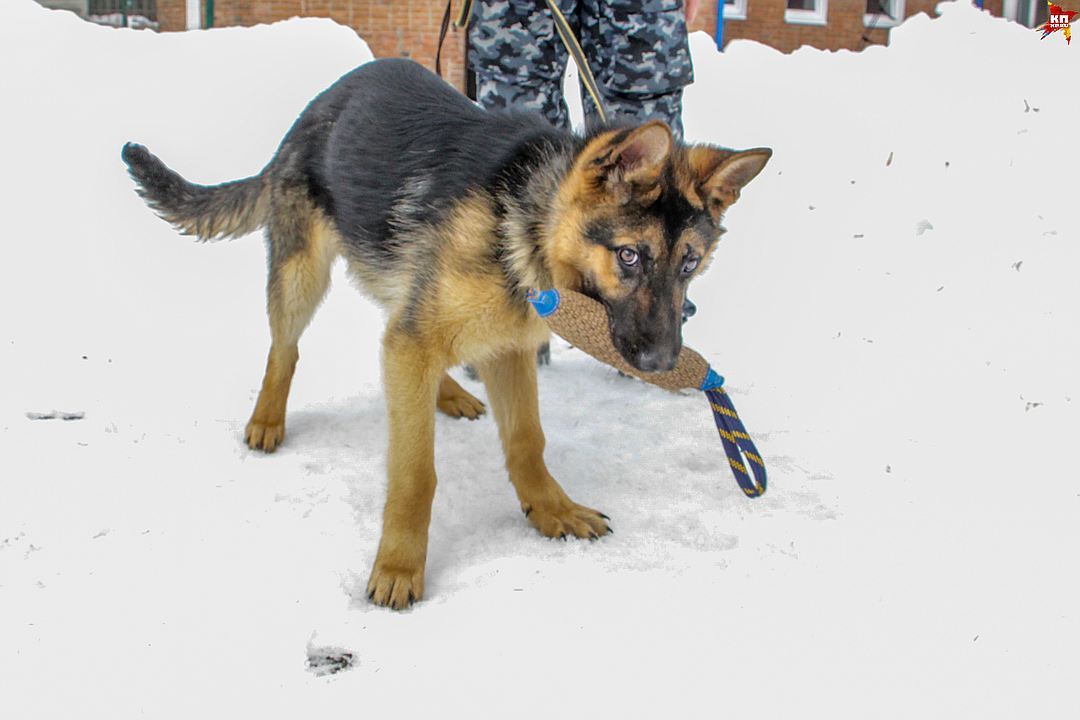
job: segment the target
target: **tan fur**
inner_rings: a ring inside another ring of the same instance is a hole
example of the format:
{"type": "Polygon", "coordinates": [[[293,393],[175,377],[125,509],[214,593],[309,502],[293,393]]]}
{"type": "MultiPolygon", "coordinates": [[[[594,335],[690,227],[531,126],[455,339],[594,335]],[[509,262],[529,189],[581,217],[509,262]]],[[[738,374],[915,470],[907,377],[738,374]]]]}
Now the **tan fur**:
{"type": "Polygon", "coordinates": [[[492,210],[482,198],[470,197],[459,203],[442,229],[442,261],[431,292],[431,298],[417,324],[417,331],[423,335],[429,344],[440,349],[447,367],[465,363],[477,364],[489,357],[501,354],[511,349],[528,349],[534,351],[550,337],[546,324],[526,307],[516,307],[507,302],[507,293],[498,270],[487,261],[493,242],[494,223],[492,210]]]}
{"type": "MultiPolygon", "coordinates": [[[[330,271],[333,261],[341,251],[341,239],[329,220],[307,203],[301,203],[308,240],[303,250],[272,269],[268,286],[268,310],[272,340],[261,390],[254,410],[245,432],[245,440],[250,448],[272,452],[284,441],[286,405],[292,379],[299,356],[298,342],[329,287],[330,271]]],[[[464,390],[446,374],[440,384],[438,409],[450,416],[475,419],[485,412],[483,403],[464,390]]],[[[350,269],[363,285],[387,283],[387,273],[368,273],[358,264],[350,264],[350,269]]]]}
{"type": "Polygon", "coordinates": [[[761,171],[771,155],[771,151],[763,149],[750,150],[737,153],[705,146],[695,146],[686,151],[686,165],[689,177],[695,179],[687,185],[693,186],[693,194],[697,196],[718,223],[725,210],[738,200],[742,188],[761,171]]]}
{"type": "Polygon", "coordinates": [[[245,433],[246,442],[250,448],[273,452],[284,439],[286,406],[292,378],[299,357],[298,342],[329,286],[331,264],[338,251],[335,234],[325,219],[306,203],[298,202],[298,206],[303,209],[299,221],[308,241],[301,251],[271,269],[268,285],[268,310],[272,341],[261,391],[245,433]]]}
{"type": "MultiPolygon", "coordinates": [[[[376,272],[354,261],[348,267],[360,284],[387,307],[391,317],[383,342],[383,370],[389,422],[388,491],[382,539],[367,590],[375,603],[402,609],[422,596],[430,510],[435,484],[433,453],[435,408],[451,416],[477,418],[485,406],[445,373],[449,367],[463,363],[489,364],[510,353],[535,358],[536,349],[550,336],[546,324],[525,308],[509,306],[497,270],[484,271],[483,257],[491,252],[492,215],[482,199],[472,198],[462,202],[434,240],[444,244],[447,260],[436,281],[433,295],[410,332],[403,329],[399,318],[416,268],[404,265],[376,272]]],[[[307,241],[302,250],[271,268],[268,297],[272,342],[261,392],[245,436],[250,447],[273,452],[283,439],[286,401],[298,356],[297,343],[327,289],[332,261],[342,250],[341,240],[327,219],[309,205],[289,203],[283,200],[293,221],[305,228],[307,241]]],[[[571,505],[544,470],[547,484],[542,493],[518,490],[522,498],[533,497],[542,531],[552,535],[571,505]]],[[[537,416],[528,433],[516,435],[541,448],[543,441],[537,416]]],[[[514,471],[515,483],[527,488],[539,482],[514,471]]],[[[536,406],[535,369],[524,380],[532,383],[530,408],[536,406]]],[[[564,522],[574,532],[582,529],[570,516],[564,522]]]]}
{"type": "MultiPolygon", "coordinates": [[[[653,121],[640,126],[620,140],[620,131],[608,131],[597,136],[578,157],[566,181],[562,183],[556,203],[558,221],[550,238],[547,250],[553,266],[554,286],[578,290],[583,282],[582,269],[590,269],[589,278],[606,297],[619,297],[626,292],[616,275],[610,252],[603,248],[582,243],[581,238],[588,219],[616,214],[628,203],[651,204],[661,193],[660,180],[674,146],[670,130],[663,122],[653,121]]],[[[658,228],[641,228],[633,242],[646,240],[657,254],[662,243],[658,228]]]]}
{"type": "MultiPolygon", "coordinates": [[[[509,305],[496,271],[485,271],[482,255],[491,251],[492,216],[480,198],[468,198],[460,204],[442,230],[446,259],[435,281],[431,301],[424,305],[412,331],[404,331],[400,318],[392,316],[383,343],[384,385],[387,399],[390,431],[388,462],[389,488],[383,523],[383,535],[367,589],[373,602],[400,610],[422,596],[428,527],[435,485],[434,460],[434,410],[439,406],[444,412],[474,417],[484,410],[481,404],[444,373],[447,368],[464,362],[486,367],[508,355],[523,354],[534,366],[536,349],[550,336],[545,324],[535,315],[509,305]]],[[[538,419],[526,434],[532,444],[544,445],[538,419]]],[[[505,423],[504,404],[497,404],[497,420],[502,428],[505,423]]],[[[535,371],[533,367],[532,396],[535,407],[535,371]]]]}
{"type": "Polygon", "coordinates": [[[422,597],[431,507],[436,481],[434,465],[434,418],[436,396],[445,365],[438,349],[428,345],[426,341],[395,329],[392,323],[383,340],[383,368],[389,428],[388,471],[388,492],[384,510],[382,538],[368,585],[368,594],[375,603],[401,609],[422,597]]]}
{"type": "Polygon", "coordinates": [[[477,419],[486,412],[485,405],[479,400],[466,391],[448,374],[443,376],[439,386],[437,398],[437,408],[446,415],[450,417],[463,417],[473,420],[477,419]]]}

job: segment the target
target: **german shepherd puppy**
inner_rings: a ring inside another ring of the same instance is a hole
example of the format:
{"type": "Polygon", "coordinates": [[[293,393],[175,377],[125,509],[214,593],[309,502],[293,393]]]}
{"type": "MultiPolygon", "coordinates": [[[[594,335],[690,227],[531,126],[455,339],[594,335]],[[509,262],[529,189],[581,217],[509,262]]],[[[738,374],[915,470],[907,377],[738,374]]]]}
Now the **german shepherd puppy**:
{"type": "Polygon", "coordinates": [[[344,256],[351,274],[387,314],[382,360],[389,429],[388,486],[381,541],[367,588],[373,602],[400,610],[422,597],[431,506],[436,483],[434,464],[434,412],[476,418],[485,407],[445,373],[464,362],[477,367],[497,422],[509,476],[527,520],[546,537],[596,538],[609,532],[608,516],[572,501],[546,469],[537,395],[536,352],[550,334],[524,297],[529,288],[569,287],[600,301],[608,311],[612,341],[629,364],[646,372],[672,369],[681,348],[681,312],[688,282],[705,268],[721,232],[721,215],[771,157],[768,148],[745,151],[677,144],[663,122],[595,130],[586,139],[550,126],[540,115],[485,112],[420,65],[399,58],[373,61],[347,74],[308,104],[260,175],[214,186],[199,186],[186,181],[140,145],[126,144],[121,155],[149,207],[183,232],[207,240],[243,235],[265,227],[269,257],[268,310],[272,340],[261,391],[244,436],[250,448],[272,452],[284,439],[286,401],[298,356],[298,341],[327,289],[333,259],[344,256]]]}

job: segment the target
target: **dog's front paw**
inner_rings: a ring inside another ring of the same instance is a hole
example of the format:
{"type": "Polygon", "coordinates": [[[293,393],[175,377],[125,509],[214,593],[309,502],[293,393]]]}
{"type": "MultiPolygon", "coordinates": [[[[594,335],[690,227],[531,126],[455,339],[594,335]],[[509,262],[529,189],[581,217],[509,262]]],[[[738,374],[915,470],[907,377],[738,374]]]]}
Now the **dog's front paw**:
{"type": "Polygon", "coordinates": [[[368,598],[377,605],[391,608],[395,610],[404,610],[423,597],[423,567],[418,569],[387,566],[383,565],[377,560],[367,587],[368,598]]]}
{"type": "Polygon", "coordinates": [[[612,532],[606,515],[595,510],[567,501],[568,502],[545,506],[537,505],[523,507],[526,516],[532,525],[542,534],[548,537],[565,539],[569,534],[581,538],[597,539],[601,536],[612,532]]]}
{"type": "Polygon", "coordinates": [[[253,418],[247,425],[245,433],[245,441],[249,448],[255,450],[262,450],[268,453],[274,452],[283,441],[285,433],[284,422],[272,423],[259,422],[253,418]]]}

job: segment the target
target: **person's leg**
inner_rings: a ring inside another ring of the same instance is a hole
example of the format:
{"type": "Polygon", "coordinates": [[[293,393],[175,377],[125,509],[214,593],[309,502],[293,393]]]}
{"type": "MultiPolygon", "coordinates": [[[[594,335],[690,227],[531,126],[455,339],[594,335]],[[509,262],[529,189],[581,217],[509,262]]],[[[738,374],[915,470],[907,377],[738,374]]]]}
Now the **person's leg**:
{"type": "MultiPolygon", "coordinates": [[[[638,123],[657,118],[667,122],[678,139],[682,138],[682,89],[694,80],[684,10],[678,0],[582,0],[581,26],[583,46],[598,84],[610,121],[627,120],[638,123]]],[[[585,102],[587,125],[592,126],[600,121],[591,100],[585,102]]]]}
{"type": "Polygon", "coordinates": [[[669,93],[654,95],[639,95],[627,96],[619,93],[605,92],[604,96],[610,119],[624,119],[640,122],[653,119],[661,119],[670,126],[676,139],[681,140],[683,136],[682,111],[682,88],[669,93]]]}
{"type": "MultiPolygon", "coordinates": [[[[469,66],[476,74],[477,101],[487,109],[522,109],[540,112],[556,127],[570,128],[569,115],[562,91],[562,81],[568,55],[556,32],[552,17],[544,2],[529,0],[476,0],[469,28],[469,66]]],[[[559,0],[560,9],[574,13],[576,9],[577,0],[559,0]]]]}
{"type": "Polygon", "coordinates": [[[557,89],[549,82],[526,82],[515,79],[509,80],[495,73],[485,73],[477,72],[476,80],[477,100],[485,109],[522,109],[540,112],[554,125],[561,127],[569,127],[569,116],[565,103],[561,97],[561,89],[557,89]]]}

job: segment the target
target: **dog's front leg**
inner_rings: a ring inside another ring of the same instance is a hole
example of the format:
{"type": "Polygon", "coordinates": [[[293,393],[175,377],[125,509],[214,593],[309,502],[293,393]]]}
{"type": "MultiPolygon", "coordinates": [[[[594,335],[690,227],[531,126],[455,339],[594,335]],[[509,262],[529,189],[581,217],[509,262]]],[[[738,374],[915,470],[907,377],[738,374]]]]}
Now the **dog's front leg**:
{"type": "Polygon", "coordinates": [[[545,441],[539,417],[535,351],[515,351],[480,365],[478,369],[488,391],[488,398],[498,425],[509,474],[526,517],[544,535],[550,537],[564,537],[571,534],[581,538],[596,538],[611,531],[603,514],[573,502],[549,473],[543,458],[545,441]]]}
{"type": "Polygon", "coordinates": [[[434,417],[437,391],[444,367],[421,339],[401,331],[388,329],[383,341],[383,369],[389,428],[388,471],[388,493],[384,511],[382,536],[367,590],[371,600],[379,605],[403,609],[422,597],[431,508],[436,482],[434,463],[434,417]]]}

